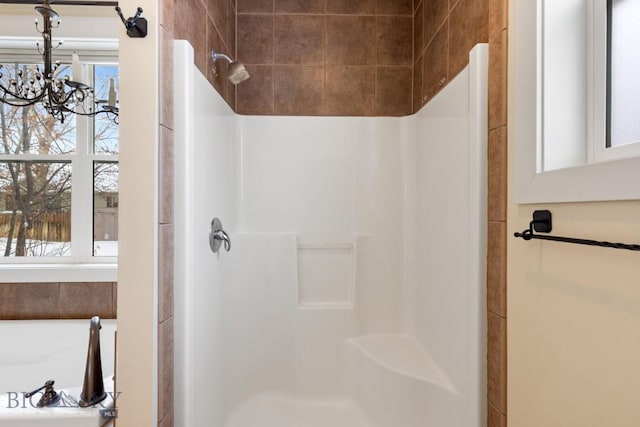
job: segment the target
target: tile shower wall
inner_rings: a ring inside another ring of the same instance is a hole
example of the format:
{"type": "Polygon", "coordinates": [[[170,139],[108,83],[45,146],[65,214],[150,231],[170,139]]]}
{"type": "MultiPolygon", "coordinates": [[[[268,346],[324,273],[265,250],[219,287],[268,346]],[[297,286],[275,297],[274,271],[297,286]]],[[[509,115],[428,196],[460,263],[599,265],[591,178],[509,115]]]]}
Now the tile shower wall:
{"type": "Polygon", "coordinates": [[[354,1],[332,0],[237,0],[237,58],[247,66],[252,78],[237,87],[237,112],[241,114],[389,116],[403,116],[411,113],[412,55],[412,0],[358,0],[354,1]]]}
{"type": "Polygon", "coordinates": [[[173,427],[174,423],[174,340],[174,297],[173,293],[174,285],[173,262],[174,199],[173,178],[174,157],[173,58],[173,39],[178,38],[185,38],[200,49],[196,61],[202,71],[206,71],[207,60],[205,49],[208,32],[217,31],[212,16],[205,11],[221,10],[224,2],[211,0],[206,5],[199,0],[178,5],[176,0],[160,0],[159,5],[159,33],[160,55],[159,92],[160,106],[159,110],[158,203],[158,363],[158,425],[164,427],[173,427]],[[200,17],[202,22],[198,28],[193,25],[200,17]]]}
{"type": "Polygon", "coordinates": [[[188,40],[194,48],[194,57],[196,66],[203,73],[231,107],[235,110],[235,88],[226,78],[226,71],[227,65],[224,60],[217,61],[218,70],[214,71],[210,57],[211,49],[235,58],[236,44],[236,0],[162,0],[164,18],[162,27],[170,32],[173,39],[180,40],[188,40]]]}
{"type": "Polygon", "coordinates": [[[506,427],[507,401],[507,353],[506,330],[507,326],[506,309],[506,246],[507,232],[506,228],[507,204],[507,37],[508,17],[507,10],[508,0],[489,0],[488,34],[490,47],[489,70],[489,117],[488,164],[489,168],[488,185],[488,243],[487,286],[488,333],[487,348],[488,388],[488,427],[506,427]]]}
{"type": "Polygon", "coordinates": [[[432,98],[468,64],[468,52],[476,43],[488,42],[488,0],[414,0],[413,29],[414,48],[413,57],[413,113],[417,111],[432,98]]]}
{"type": "MultiPolygon", "coordinates": [[[[176,8],[176,0],[161,0],[162,70],[170,74],[172,57],[170,42],[174,39],[188,39],[194,47],[197,66],[234,110],[241,114],[334,115],[406,115],[417,111],[466,66],[469,49],[478,42],[490,42],[489,138],[488,363],[488,426],[506,426],[506,170],[507,0],[185,0],[176,8]],[[208,60],[211,47],[237,58],[247,65],[253,77],[236,88],[226,82],[224,68],[216,77],[208,60]]],[[[173,132],[172,75],[160,75],[161,104],[160,115],[162,147],[160,171],[160,257],[169,258],[173,245],[173,191],[171,187],[173,132]]],[[[160,393],[159,418],[161,426],[173,426],[173,402],[166,397],[173,386],[169,373],[173,362],[173,274],[166,266],[160,270],[160,393]]]]}

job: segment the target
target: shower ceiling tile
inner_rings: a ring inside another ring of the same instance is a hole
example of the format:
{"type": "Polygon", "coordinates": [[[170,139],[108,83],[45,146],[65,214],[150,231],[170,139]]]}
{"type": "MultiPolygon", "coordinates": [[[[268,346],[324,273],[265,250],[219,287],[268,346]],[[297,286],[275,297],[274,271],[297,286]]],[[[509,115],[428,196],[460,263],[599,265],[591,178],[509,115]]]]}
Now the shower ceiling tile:
{"type": "Polygon", "coordinates": [[[237,60],[245,64],[273,64],[274,60],[274,42],[273,38],[274,24],[274,19],[273,15],[238,15],[237,20],[237,60]]]}
{"type": "Polygon", "coordinates": [[[343,115],[370,116],[374,114],[375,66],[327,66],[326,75],[326,106],[327,114],[332,115],[343,115]]]}
{"type": "Polygon", "coordinates": [[[275,114],[282,115],[320,115],[324,113],[324,67],[320,66],[275,66],[275,114]]]}
{"type": "Polygon", "coordinates": [[[342,65],[372,65],[376,63],[376,55],[375,44],[371,42],[375,40],[376,30],[376,18],[373,16],[327,16],[327,64],[342,65]]]}
{"type": "Polygon", "coordinates": [[[321,65],[325,64],[326,27],[325,16],[291,15],[275,15],[275,60],[276,64],[321,65]]]}
{"type": "Polygon", "coordinates": [[[329,14],[333,13],[342,14],[375,14],[375,0],[353,0],[349,1],[341,0],[326,0],[326,13],[329,14]]]}
{"type": "Polygon", "coordinates": [[[412,51],[413,21],[412,17],[377,17],[377,65],[412,65],[412,51]]]}

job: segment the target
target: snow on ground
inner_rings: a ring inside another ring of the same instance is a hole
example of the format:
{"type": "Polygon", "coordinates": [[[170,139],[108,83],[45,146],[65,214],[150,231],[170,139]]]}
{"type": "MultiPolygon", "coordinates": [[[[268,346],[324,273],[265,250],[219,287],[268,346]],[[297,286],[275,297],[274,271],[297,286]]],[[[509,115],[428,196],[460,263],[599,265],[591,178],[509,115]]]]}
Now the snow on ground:
{"type": "MultiPolygon", "coordinates": [[[[33,240],[27,240],[26,244],[28,256],[39,257],[49,257],[70,256],[70,242],[52,242],[33,240]]],[[[118,256],[118,241],[94,241],[94,256],[118,256]]],[[[7,238],[0,238],[0,256],[4,255],[7,243],[7,238]]],[[[15,239],[12,244],[12,251],[10,256],[15,256],[15,239]]]]}

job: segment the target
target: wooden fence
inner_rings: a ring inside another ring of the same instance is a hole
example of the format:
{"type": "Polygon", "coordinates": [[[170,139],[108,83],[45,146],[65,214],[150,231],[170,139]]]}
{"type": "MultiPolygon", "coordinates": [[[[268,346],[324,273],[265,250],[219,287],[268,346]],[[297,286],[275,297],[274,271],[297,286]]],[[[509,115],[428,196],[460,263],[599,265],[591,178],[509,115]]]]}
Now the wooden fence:
{"type": "MultiPolygon", "coordinates": [[[[35,240],[55,242],[67,242],[71,240],[71,212],[57,212],[55,213],[47,213],[39,216],[33,223],[33,227],[27,231],[27,238],[35,240]]],[[[0,215],[0,238],[8,238],[11,227],[12,212],[2,212],[0,215]]],[[[13,238],[17,238],[19,222],[23,220],[23,216],[19,211],[16,215],[15,228],[13,232],[13,238]]]]}

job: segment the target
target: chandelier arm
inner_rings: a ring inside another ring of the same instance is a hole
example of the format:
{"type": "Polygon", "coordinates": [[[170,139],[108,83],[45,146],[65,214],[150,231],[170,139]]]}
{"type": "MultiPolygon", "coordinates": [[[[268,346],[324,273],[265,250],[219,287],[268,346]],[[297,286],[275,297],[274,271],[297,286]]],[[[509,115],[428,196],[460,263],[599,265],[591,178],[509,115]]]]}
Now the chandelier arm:
{"type": "Polygon", "coordinates": [[[5,95],[2,96],[2,102],[11,106],[16,107],[24,107],[33,105],[41,101],[45,96],[47,92],[43,92],[35,98],[26,99],[21,97],[15,96],[10,92],[5,91],[5,95]],[[6,94],[10,95],[22,102],[17,102],[7,99],[6,94]]]}
{"type": "MultiPolygon", "coordinates": [[[[100,109],[92,88],[79,82],[72,82],[67,75],[62,79],[57,78],[60,62],[53,63],[53,50],[61,44],[53,47],[52,29],[59,26],[59,15],[50,6],[50,0],[43,0],[43,4],[35,8],[42,18],[42,30],[40,26],[40,21],[36,20],[36,29],[42,37],[42,45],[37,42],[37,50],[41,54],[43,62],[43,69],[41,74],[38,67],[35,68],[35,78],[27,74],[23,77],[22,71],[16,71],[16,78],[9,78],[7,87],[0,83],[0,102],[15,107],[24,107],[34,105],[40,102],[45,111],[63,124],[68,114],[74,114],[86,117],[90,117],[105,114],[116,123],[118,123],[119,112],[115,104],[100,109]],[[66,91],[67,85],[71,89],[66,91]]],[[[143,12],[139,8],[139,12],[133,20],[144,20],[138,16],[143,12]]]]}

